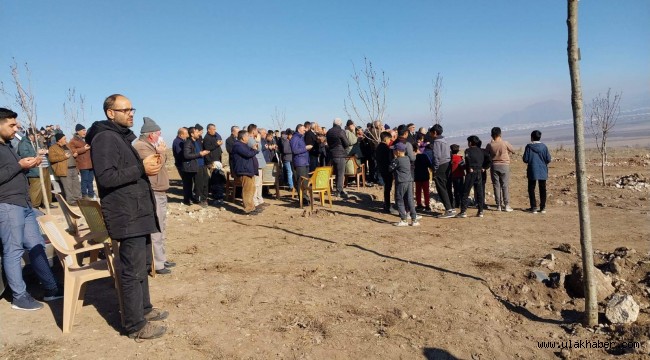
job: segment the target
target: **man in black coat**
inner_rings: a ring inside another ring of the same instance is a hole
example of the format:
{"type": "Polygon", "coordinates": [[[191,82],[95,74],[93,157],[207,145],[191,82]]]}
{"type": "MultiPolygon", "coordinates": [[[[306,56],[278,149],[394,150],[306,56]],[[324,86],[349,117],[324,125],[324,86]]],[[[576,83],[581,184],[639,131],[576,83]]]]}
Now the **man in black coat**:
{"type": "Polygon", "coordinates": [[[320,148],[320,144],[318,138],[318,134],[314,131],[318,129],[318,124],[307,121],[304,124],[305,128],[304,141],[306,145],[311,145],[312,147],[309,151],[309,170],[310,172],[314,171],[316,167],[318,167],[319,162],[320,148]]]}
{"type": "Polygon", "coordinates": [[[332,162],[336,176],[336,188],[335,196],[340,197],[340,196],[347,197],[347,195],[343,189],[344,178],[345,174],[345,166],[347,154],[346,148],[350,146],[350,144],[346,136],[345,132],[341,127],[342,121],[339,117],[333,120],[333,127],[327,131],[326,137],[329,150],[330,158],[332,162]]]}
{"type": "Polygon", "coordinates": [[[222,156],[222,149],[221,147],[223,142],[221,135],[217,132],[215,124],[207,124],[207,133],[203,139],[203,149],[211,152],[207,155],[206,155],[205,159],[208,163],[208,167],[211,171],[213,162],[217,161],[221,162],[222,156]]]}
{"type": "Polygon", "coordinates": [[[119,253],[122,266],[121,273],[125,331],[130,338],[149,339],[161,337],[166,331],[166,327],[152,322],[166,319],[168,312],[154,308],[150,302],[148,276],[152,259],[150,234],[160,231],[155,211],[154,195],[148,177],[156,175],[163,166],[159,155],[151,155],[142,160],[131,144],[136,137],[129,128],[133,126],[133,116],[135,112],[128,98],[117,93],[106,98],[103,108],[108,120],[94,122],[87,133],[86,140],[92,147],[91,156],[96,180],[102,204],[102,211],[109,236],[119,243],[119,253]]]}

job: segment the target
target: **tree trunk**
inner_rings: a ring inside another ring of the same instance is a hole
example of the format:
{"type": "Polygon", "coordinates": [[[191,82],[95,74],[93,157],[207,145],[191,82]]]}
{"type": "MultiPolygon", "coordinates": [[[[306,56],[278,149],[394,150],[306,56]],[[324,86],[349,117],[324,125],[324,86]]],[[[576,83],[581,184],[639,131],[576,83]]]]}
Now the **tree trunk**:
{"type": "Polygon", "coordinates": [[[605,149],[603,149],[603,151],[601,155],[601,172],[602,182],[602,186],[606,186],[607,185],[605,181],[605,172],[606,154],[605,149]]]}
{"type": "Polygon", "coordinates": [[[578,0],[568,0],[568,15],[567,19],[568,35],[568,60],[570,72],[572,92],[572,105],[574,129],[575,155],[577,186],[579,210],[580,235],[584,280],[585,304],[585,310],[584,325],[592,327],[598,324],[598,317],[596,293],[594,285],[594,276],[593,253],[591,239],[590,217],[589,213],[584,148],[584,138],[583,105],[580,78],[578,36],[578,0]]]}

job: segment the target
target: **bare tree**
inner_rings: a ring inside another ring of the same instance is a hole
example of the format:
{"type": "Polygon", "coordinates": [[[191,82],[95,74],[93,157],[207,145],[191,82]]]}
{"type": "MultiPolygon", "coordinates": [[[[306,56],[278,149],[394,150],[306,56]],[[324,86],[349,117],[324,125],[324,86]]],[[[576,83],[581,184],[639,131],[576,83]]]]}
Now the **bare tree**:
{"type": "Polygon", "coordinates": [[[279,130],[281,131],[285,129],[284,127],[286,122],[286,110],[279,111],[277,107],[277,105],[274,110],[274,112],[271,116],[272,126],[276,129],[274,130],[279,130]]]}
{"type": "Polygon", "coordinates": [[[442,118],[441,105],[442,103],[441,98],[442,86],[443,77],[438,73],[435,80],[432,82],[433,88],[433,92],[429,98],[429,105],[430,111],[432,116],[433,124],[442,124],[442,118]]]}
{"type": "Polygon", "coordinates": [[[572,92],[571,98],[573,115],[576,171],[579,212],[581,250],[584,279],[585,307],[585,316],[584,321],[585,325],[592,327],[598,324],[598,310],[594,280],[594,273],[593,256],[588,198],[584,149],[583,103],[580,78],[580,69],[579,65],[580,55],[578,44],[578,0],[567,0],[568,10],[567,22],[568,32],[568,46],[567,50],[572,92]]]}
{"type": "MultiPolygon", "coordinates": [[[[348,81],[348,99],[344,101],[344,109],[349,118],[355,117],[360,123],[373,123],[378,120],[383,123],[383,120],[386,108],[386,94],[389,82],[389,80],[382,69],[379,74],[374,68],[372,63],[368,58],[364,57],[364,65],[362,69],[358,71],[353,61],[353,72],[351,76],[353,86],[348,81]]],[[[378,143],[379,139],[374,139],[374,134],[370,136],[378,143]]]]}
{"type": "MultiPolygon", "coordinates": [[[[26,62],[24,65],[24,69],[27,79],[25,88],[20,79],[20,70],[18,65],[13,58],[13,62],[10,66],[13,84],[17,90],[12,94],[5,88],[4,83],[0,82],[0,92],[8,97],[13,97],[15,103],[22,111],[28,123],[29,127],[35,135],[38,134],[36,105],[34,95],[31,84],[31,72],[26,62]]],[[[47,214],[50,213],[50,199],[47,198],[43,179],[44,175],[42,169],[39,165],[38,169],[43,197],[47,214]]],[[[38,141],[34,141],[34,145],[37,155],[41,154],[38,141]]]]}
{"type": "Polygon", "coordinates": [[[620,107],[621,93],[616,93],[611,98],[611,88],[609,88],[605,96],[600,94],[592,100],[589,119],[591,131],[595,138],[597,148],[601,155],[601,169],[602,185],[606,187],[605,172],[605,165],[607,161],[607,141],[609,133],[616,124],[620,113],[620,107]]]}
{"type": "Polygon", "coordinates": [[[77,96],[75,87],[69,89],[66,98],[63,104],[63,109],[65,121],[69,128],[74,129],[77,123],[84,124],[85,122],[85,97],[80,94],[77,96]]]}

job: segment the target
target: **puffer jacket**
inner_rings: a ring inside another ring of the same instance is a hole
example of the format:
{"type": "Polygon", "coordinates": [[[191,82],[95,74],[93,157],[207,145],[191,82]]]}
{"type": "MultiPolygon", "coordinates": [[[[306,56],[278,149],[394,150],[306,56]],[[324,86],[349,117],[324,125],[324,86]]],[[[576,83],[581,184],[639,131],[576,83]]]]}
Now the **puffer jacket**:
{"type": "Polygon", "coordinates": [[[340,126],[336,125],[327,131],[326,137],[329,150],[330,154],[330,158],[344,158],[348,156],[346,149],[350,146],[350,144],[347,138],[344,130],[340,126]]]}
{"type": "Polygon", "coordinates": [[[112,239],[118,240],[160,232],[160,227],[156,216],[154,195],[141,158],[131,144],[136,137],[130,129],[116,124],[112,121],[105,120],[94,122],[87,133],[86,140],[92,147],[91,156],[95,176],[101,200],[102,210],[108,232],[112,239]]]}

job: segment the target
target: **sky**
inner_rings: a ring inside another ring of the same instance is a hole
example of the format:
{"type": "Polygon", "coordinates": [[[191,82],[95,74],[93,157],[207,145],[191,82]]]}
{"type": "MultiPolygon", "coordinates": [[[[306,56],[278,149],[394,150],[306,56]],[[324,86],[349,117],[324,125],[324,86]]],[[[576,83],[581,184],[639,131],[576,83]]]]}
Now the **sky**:
{"type": "MultiPolygon", "coordinates": [[[[187,1],[155,0],[101,2],[77,0],[46,1],[24,0],[0,0],[3,28],[0,34],[0,81],[12,92],[10,68],[14,58],[18,64],[29,63],[33,93],[36,99],[39,125],[61,124],[64,129],[70,128],[63,115],[63,105],[70,87],[86,98],[86,125],[105,118],[101,107],[105,97],[116,92],[128,96],[136,109],[134,131],[139,134],[143,116],[151,117],[161,126],[166,140],[172,140],[179,126],[214,123],[221,134],[227,136],[231,125],[255,124],[270,128],[275,109],[286,114],[286,127],[305,121],[316,121],[329,127],[334,117],[348,118],[343,106],[354,64],[359,68],[366,56],[378,71],[384,71],[389,80],[385,121],[390,125],[412,122],[421,127],[432,124],[429,101],[436,73],[443,77],[442,108],[443,126],[457,128],[479,121],[490,125],[502,115],[548,99],[570,102],[570,83],[567,56],[567,1],[450,0],[398,1],[280,1],[187,1]]],[[[608,88],[625,93],[623,107],[650,92],[650,0],[582,0],[579,11],[579,43],[581,50],[581,76],[585,101],[608,88]]],[[[18,107],[10,99],[0,96],[0,106],[18,107]]]]}

